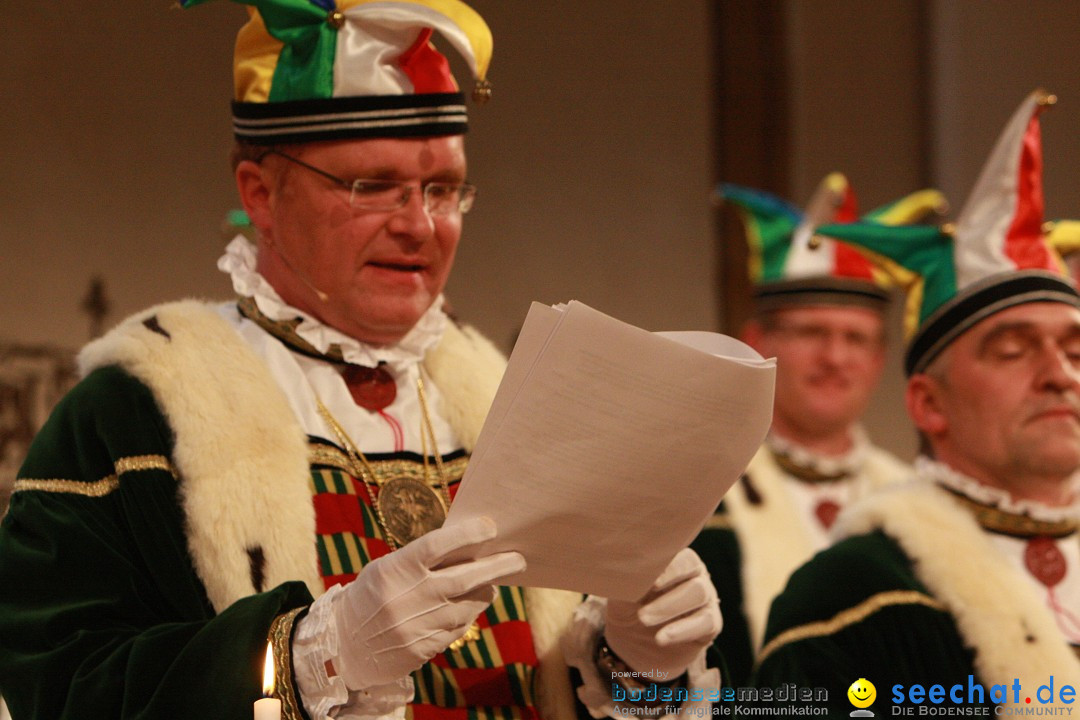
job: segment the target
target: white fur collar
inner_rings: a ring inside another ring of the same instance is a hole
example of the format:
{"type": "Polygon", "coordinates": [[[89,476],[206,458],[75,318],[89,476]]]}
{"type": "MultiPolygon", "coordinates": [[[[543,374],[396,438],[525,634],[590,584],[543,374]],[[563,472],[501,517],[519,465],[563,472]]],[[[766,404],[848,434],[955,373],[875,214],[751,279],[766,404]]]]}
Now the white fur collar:
{"type": "Polygon", "coordinates": [[[149,387],[175,436],[173,460],[182,481],[180,488],[190,552],[196,569],[217,612],[239,599],[264,588],[255,589],[249,552],[260,549],[265,560],[265,588],[290,580],[302,580],[315,597],[323,591],[312,541],[315,534],[314,513],[310,498],[306,438],[264,364],[210,306],[192,301],[159,305],[129,318],[108,334],[85,347],[79,357],[80,370],[85,373],[105,364],[118,364],[149,387]]]}
{"type": "Polygon", "coordinates": [[[922,478],[872,495],[840,516],[837,529],[839,536],[852,536],[880,530],[896,541],[911,560],[914,571],[933,596],[949,609],[966,644],[975,650],[975,669],[984,685],[1009,684],[1018,677],[1024,685],[1043,683],[1052,675],[1061,682],[1080,682],[1080,663],[1062,637],[1049,611],[1043,605],[1030,581],[995,550],[986,535],[970,515],[958,507],[948,493],[922,478]]]}
{"type": "MultiPolygon", "coordinates": [[[[741,575],[744,596],[743,605],[755,651],[760,649],[770,608],[773,600],[784,588],[792,572],[808,560],[815,551],[815,543],[807,531],[804,521],[784,484],[785,474],[776,463],[769,448],[763,445],[750,462],[746,474],[760,499],[758,505],[749,501],[742,482],[736,484],[723,499],[737,538],[742,556],[741,575]]],[[[863,451],[857,479],[856,496],[904,479],[910,475],[911,469],[884,451],[867,444],[863,451]]]]}

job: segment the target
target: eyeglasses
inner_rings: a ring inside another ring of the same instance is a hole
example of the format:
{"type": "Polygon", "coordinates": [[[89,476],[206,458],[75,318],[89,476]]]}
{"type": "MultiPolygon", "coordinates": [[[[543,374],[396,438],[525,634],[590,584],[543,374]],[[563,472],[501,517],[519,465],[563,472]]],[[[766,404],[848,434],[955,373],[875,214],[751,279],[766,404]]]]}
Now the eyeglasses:
{"type": "MultiPolygon", "coordinates": [[[[371,211],[392,211],[403,207],[409,202],[415,186],[408,182],[385,179],[356,179],[351,181],[341,178],[278,150],[269,150],[258,158],[259,163],[268,155],[276,155],[333,181],[350,190],[350,204],[353,208],[371,211]]],[[[465,214],[472,208],[477,194],[477,188],[470,183],[430,182],[421,185],[424,208],[431,216],[446,216],[456,213],[465,214]]]]}
{"type": "Polygon", "coordinates": [[[835,340],[843,347],[851,351],[862,354],[869,354],[880,351],[884,344],[884,338],[880,335],[874,335],[851,329],[836,329],[820,325],[777,322],[770,330],[783,338],[820,351],[825,349],[835,340]]]}

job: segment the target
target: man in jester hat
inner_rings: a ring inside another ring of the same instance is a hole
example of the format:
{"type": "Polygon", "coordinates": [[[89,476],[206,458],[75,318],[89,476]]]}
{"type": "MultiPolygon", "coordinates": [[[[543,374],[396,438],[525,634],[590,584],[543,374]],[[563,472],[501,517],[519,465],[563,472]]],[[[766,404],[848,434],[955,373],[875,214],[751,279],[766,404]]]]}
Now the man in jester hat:
{"type": "Polygon", "coordinates": [[[1080,462],[1080,299],[1043,224],[1039,112],[1054,99],[1040,91],[1025,98],[1000,137],[954,227],[888,227],[863,223],[820,227],[818,233],[866,248],[876,262],[907,286],[910,336],[905,356],[907,409],[925,444],[913,481],[878,492],[841,515],[837,530],[843,539],[799,569],[772,607],[756,680],[766,687],[780,680],[828,688],[837,713],[851,711],[843,691],[860,677],[877,685],[879,714],[891,703],[1024,703],[1044,683],[1077,684],[1080,664],[1073,650],[1080,642],[1080,558],[1076,473],[1080,462]],[[907,692],[913,685],[944,687],[945,696],[934,700],[907,692]]]}
{"type": "Polygon", "coordinates": [[[15,718],[250,718],[269,641],[285,718],[563,718],[616,713],[612,688],[642,691],[652,677],[692,700],[720,682],[703,657],[721,625],[717,597],[701,561],[690,549],[677,554],[641,602],[614,601],[543,589],[496,586],[499,580],[524,569],[522,556],[482,549],[498,532],[489,519],[441,527],[505,365],[488,341],[446,317],[441,295],[475,190],[466,180],[464,99],[431,37],[436,30],[467,60],[484,96],[492,39],[483,19],[459,0],[252,0],[235,52],[234,163],[238,193],[258,239],[232,241],[218,265],[230,275],[238,300],[220,306],[187,301],[157,306],[128,319],[80,353],[85,379],[61,402],[29,452],[0,532],[0,686],[15,718]]]}
{"type": "MultiPolygon", "coordinates": [[[[816,252],[809,248],[812,227],[829,222],[852,222],[857,216],[855,197],[845,176],[833,172],[821,182],[804,213],[771,194],[732,185],[722,185],[718,191],[725,204],[738,212],[746,229],[756,312],[744,330],[743,338],[765,357],[777,357],[777,377],[772,428],[738,484],[729,492],[712,520],[693,544],[707,565],[726,607],[724,629],[719,640],[733,684],[749,681],[755,653],[760,648],[770,604],[796,568],[829,544],[829,531],[839,511],[857,497],[910,475],[910,468],[888,452],[872,444],[859,423],[885,364],[884,316],[890,296],[868,261],[853,248],[830,240],[816,252]]],[[[925,190],[867,214],[867,221],[890,224],[912,222],[944,205],[944,198],[937,191],[925,190]]]]}

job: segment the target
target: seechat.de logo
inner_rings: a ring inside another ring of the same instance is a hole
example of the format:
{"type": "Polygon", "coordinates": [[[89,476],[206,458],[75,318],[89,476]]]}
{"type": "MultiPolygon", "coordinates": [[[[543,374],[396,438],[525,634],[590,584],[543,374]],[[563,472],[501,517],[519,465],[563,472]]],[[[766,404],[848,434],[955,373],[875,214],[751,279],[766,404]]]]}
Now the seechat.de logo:
{"type": "Polygon", "coordinates": [[[871,682],[864,678],[858,678],[848,689],[847,695],[850,702],[857,709],[850,713],[850,717],[874,717],[874,713],[866,709],[873,703],[876,698],[876,688],[871,682]]]}

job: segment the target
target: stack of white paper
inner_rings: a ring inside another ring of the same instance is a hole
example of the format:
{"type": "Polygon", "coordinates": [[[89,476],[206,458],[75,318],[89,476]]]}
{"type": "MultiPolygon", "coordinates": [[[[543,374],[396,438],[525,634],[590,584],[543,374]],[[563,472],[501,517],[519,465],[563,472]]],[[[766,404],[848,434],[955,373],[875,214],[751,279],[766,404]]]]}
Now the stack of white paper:
{"type": "Polygon", "coordinates": [[[497,522],[498,536],[487,549],[520,551],[529,563],[526,571],[505,583],[567,589],[630,600],[640,598],[673,556],[695,537],[763,440],[771,420],[775,360],[764,360],[745,344],[714,332],[651,333],[622,322],[575,301],[555,308],[533,303],[446,523],[484,514],[497,522]]]}

